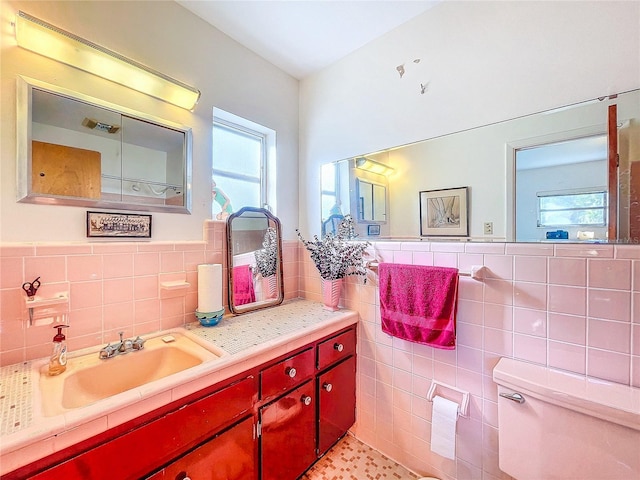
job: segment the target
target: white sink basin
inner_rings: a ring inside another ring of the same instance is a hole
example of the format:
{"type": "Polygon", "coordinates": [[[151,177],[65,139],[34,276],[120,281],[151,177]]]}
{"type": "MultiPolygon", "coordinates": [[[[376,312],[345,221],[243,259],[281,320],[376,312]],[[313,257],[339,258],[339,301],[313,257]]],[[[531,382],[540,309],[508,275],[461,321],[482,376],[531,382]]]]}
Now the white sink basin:
{"type": "Polygon", "coordinates": [[[40,368],[40,384],[43,412],[45,416],[56,415],[72,409],[78,408],[135,388],[212,360],[220,358],[225,353],[212,346],[205,347],[181,333],[171,332],[170,335],[175,341],[165,342],[163,338],[168,339],[166,334],[148,339],[144,345],[144,349],[123,354],[104,360],[99,358],[98,351],[68,359],[66,371],[57,376],[48,376],[48,364],[40,368]]]}

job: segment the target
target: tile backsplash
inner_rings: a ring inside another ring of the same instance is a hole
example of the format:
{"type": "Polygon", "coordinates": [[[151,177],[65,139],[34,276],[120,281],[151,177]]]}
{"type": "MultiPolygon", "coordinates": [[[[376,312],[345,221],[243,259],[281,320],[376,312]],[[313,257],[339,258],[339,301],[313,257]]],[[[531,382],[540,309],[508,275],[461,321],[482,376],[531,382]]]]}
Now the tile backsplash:
{"type": "MultiPolygon", "coordinates": [[[[49,355],[54,332],[51,324],[27,327],[29,318],[21,285],[40,276],[42,296],[49,292],[64,291],[69,294],[68,316],[70,327],[66,333],[70,351],[118,340],[118,331],[124,331],[126,337],[155,332],[196,321],[194,314],[197,307],[197,265],[205,263],[223,263],[223,278],[227,278],[226,263],[225,222],[205,221],[203,228],[203,241],[189,242],[148,242],[132,241],[90,242],[79,244],[7,244],[0,246],[0,365],[8,365],[49,355]],[[177,293],[162,289],[162,282],[183,280],[189,283],[189,287],[177,293]]],[[[298,298],[298,257],[297,242],[283,242],[285,298],[298,298]]],[[[227,282],[223,281],[223,304],[227,307],[227,282]]]]}

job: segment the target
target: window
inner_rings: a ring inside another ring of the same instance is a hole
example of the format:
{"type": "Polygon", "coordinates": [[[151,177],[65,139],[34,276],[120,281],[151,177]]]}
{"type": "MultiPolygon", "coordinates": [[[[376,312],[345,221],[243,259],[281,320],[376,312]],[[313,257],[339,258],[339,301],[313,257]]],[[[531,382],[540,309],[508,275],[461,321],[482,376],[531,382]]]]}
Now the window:
{"type": "Polygon", "coordinates": [[[218,194],[214,199],[212,210],[214,216],[221,209],[229,213],[236,211],[245,206],[260,207],[267,205],[275,207],[270,191],[274,181],[268,173],[273,170],[275,143],[275,132],[262,126],[215,108],[212,135],[212,168],[214,187],[218,194]],[[230,205],[224,202],[228,200],[230,205]]]}
{"type": "Polygon", "coordinates": [[[587,226],[607,226],[607,192],[603,189],[594,191],[543,193],[538,193],[538,227],[546,227],[587,226]]]}

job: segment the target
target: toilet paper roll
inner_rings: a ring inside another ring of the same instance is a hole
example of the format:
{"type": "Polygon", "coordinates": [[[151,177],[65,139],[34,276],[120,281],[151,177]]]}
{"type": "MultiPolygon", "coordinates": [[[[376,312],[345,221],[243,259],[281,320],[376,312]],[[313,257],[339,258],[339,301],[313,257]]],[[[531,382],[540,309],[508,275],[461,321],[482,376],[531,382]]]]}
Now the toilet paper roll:
{"type": "Polygon", "coordinates": [[[222,265],[218,264],[203,264],[198,266],[198,312],[205,313],[216,312],[222,309],[222,265]]]}
{"type": "Polygon", "coordinates": [[[436,395],[433,399],[433,407],[431,437],[431,450],[435,453],[449,459],[455,459],[456,445],[456,426],[458,414],[458,404],[454,402],[436,395]]]}

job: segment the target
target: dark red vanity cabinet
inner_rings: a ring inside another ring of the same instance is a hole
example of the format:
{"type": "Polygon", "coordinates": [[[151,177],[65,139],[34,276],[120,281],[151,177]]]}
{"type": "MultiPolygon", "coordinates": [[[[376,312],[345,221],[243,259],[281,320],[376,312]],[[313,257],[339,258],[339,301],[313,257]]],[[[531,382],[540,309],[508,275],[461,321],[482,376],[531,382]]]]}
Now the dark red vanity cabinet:
{"type": "Polygon", "coordinates": [[[355,356],[351,356],[318,376],[318,451],[322,455],[342,437],[355,422],[355,415],[356,361],[355,356]]]}
{"type": "Polygon", "coordinates": [[[320,372],[317,377],[318,405],[318,454],[322,455],[342,437],[355,422],[356,393],[356,337],[355,326],[318,344],[318,368],[320,372]]]}
{"type": "Polygon", "coordinates": [[[175,402],[2,476],[0,480],[31,478],[42,480],[76,479],[107,480],[149,479],[154,480],[295,480],[345,434],[355,420],[356,346],[356,324],[332,335],[312,342],[227,380],[175,402]]]}
{"type": "Polygon", "coordinates": [[[253,417],[248,417],[189,453],[178,459],[160,471],[148,478],[148,480],[183,480],[187,478],[195,480],[255,480],[257,476],[255,453],[254,426],[253,417]]]}
{"type": "MultiPolygon", "coordinates": [[[[142,478],[162,465],[216,435],[227,426],[245,415],[253,415],[253,406],[256,399],[257,385],[255,376],[250,375],[203,397],[187,403],[168,413],[137,427],[113,436],[101,443],[69,457],[35,476],[25,475],[38,480],[83,479],[99,480],[128,479],[142,478]]],[[[18,476],[8,478],[25,478],[18,472],[18,476]]]]}
{"type": "Polygon", "coordinates": [[[277,480],[296,479],[317,459],[315,438],[316,418],[315,383],[313,379],[308,381],[260,409],[260,452],[261,474],[262,480],[277,480]]]}

